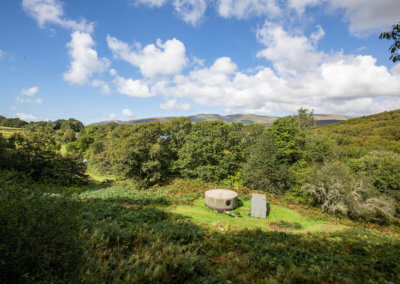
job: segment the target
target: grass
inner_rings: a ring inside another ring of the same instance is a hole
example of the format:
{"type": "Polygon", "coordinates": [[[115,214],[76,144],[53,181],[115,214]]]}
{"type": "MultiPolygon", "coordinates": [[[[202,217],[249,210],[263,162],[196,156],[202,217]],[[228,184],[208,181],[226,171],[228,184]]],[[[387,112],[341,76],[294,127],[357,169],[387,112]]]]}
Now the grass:
{"type": "Polygon", "coordinates": [[[94,167],[89,163],[87,167],[87,173],[93,180],[98,182],[102,182],[107,179],[108,180],[114,180],[117,178],[113,175],[106,175],[102,174],[95,169],[95,167],[94,167]]]}
{"type": "Polygon", "coordinates": [[[223,231],[229,229],[239,230],[242,229],[253,229],[258,228],[262,230],[280,230],[300,232],[304,233],[311,232],[322,232],[326,231],[330,232],[338,230],[343,230],[345,227],[341,225],[333,224],[325,221],[313,219],[309,217],[299,215],[299,214],[287,208],[275,205],[271,205],[271,211],[269,215],[266,219],[248,217],[250,210],[250,201],[244,201],[243,206],[231,211],[236,217],[232,217],[224,213],[220,214],[217,210],[212,210],[204,206],[204,199],[200,199],[195,201],[193,205],[170,206],[163,209],[169,212],[189,217],[194,223],[208,226],[209,228],[223,231]],[[282,226],[282,222],[301,225],[301,229],[297,228],[290,228],[282,226]],[[241,214],[239,216],[235,215],[237,211],[241,214]],[[281,223],[281,226],[276,224],[281,223]]]}
{"type": "Polygon", "coordinates": [[[235,230],[248,229],[260,229],[266,231],[274,230],[287,231],[291,231],[300,233],[317,232],[331,232],[345,229],[345,226],[316,218],[309,217],[312,215],[301,214],[283,206],[278,205],[276,199],[271,206],[271,211],[268,217],[264,219],[249,217],[250,209],[250,200],[245,200],[250,198],[250,193],[239,195],[243,197],[242,206],[232,211],[236,217],[231,217],[224,213],[221,214],[204,206],[204,192],[211,187],[206,184],[199,182],[176,180],[172,184],[141,190],[136,189],[133,184],[125,183],[116,183],[116,185],[109,187],[85,191],[75,195],[76,198],[84,200],[101,200],[119,204],[127,207],[146,206],[151,207],[188,218],[194,223],[198,225],[205,226],[212,230],[225,231],[231,229],[235,230]],[[301,227],[295,227],[297,223],[301,227]],[[235,215],[238,211],[240,215],[235,215]],[[292,224],[291,228],[288,224],[292,224]]]}
{"type": "Polygon", "coordinates": [[[25,130],[21,128],[16,128],[10,127],[0,126],[0,133],[5,137],[10,137],[12,134],[24,132],[25,130]]]}

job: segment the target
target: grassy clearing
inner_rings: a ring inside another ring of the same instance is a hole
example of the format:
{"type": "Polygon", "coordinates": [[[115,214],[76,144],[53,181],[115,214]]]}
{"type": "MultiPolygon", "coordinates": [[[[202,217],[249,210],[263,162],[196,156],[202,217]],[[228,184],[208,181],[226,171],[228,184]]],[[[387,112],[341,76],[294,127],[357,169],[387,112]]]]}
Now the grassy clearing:
{"type": "Polygon", "coordinates": [[[243,205],[235,210],[231,211],[235,214],[234,218],[224,213],[221,214],[204,206],[204,192],[211,186],[200,182],[177,180],[171,184],[164,186],[150,188],[145,190],[138,190],[132,184],[126,183],[118,183],[114,186],[102,188],[97,188],[79,193],[74,197],[84,200],[101,200],[121,204],[127,207],[146,206],[150,206],[161,210],[188,218],[196,224],[208,227],[213,230],[225,231],[231,229],[235,230],[248,229],[277,230],[299,232],[305,233],[310,232],[331,232],[345,229],[345,226],[317,218],[309,217],[313,215],[300,214],[293,210],[280,205],[275,198],[271,208],[271,212],[266,219],[248,217],[250,210],[250,194],[240,194],[243,198],[243,205]],[[299,224],[301,229],[297,228],[293,224],[299,224]],[[239,216],[235,215],[239,212],[239,216]]]}
{"type": "Polygon", "coordinates": [[[205,225],[212,229],[216,229],[222,231],[229,229],[239,230],[240,229],[253,229],[258,228],[264,230],[278,230],[298,232],[319,232],[328,231],[330,232],[344,229],[344,226],[334,224],[324,221],[313,219],[309,217],[299,215],[299,214],[287,208],[275,205],[271,205],[271,212],[266,219],[248,217],[250,210],[250,201],[244,201],[242,206],[232,211],[235,216],[234,218],[224,213],[220,214],[216,210],[212,210],[204,206],[204,199],[200,199],[195,201],[193,205],[174,206],[166,207],[165,210],[176,214],[178,214],[189,217],[194,223],[205,225]],[[286,226],[278,226],[279,222],[295,223],[300,224],[301,229],[289,228],[286,226]],[[235,214],[239,212],[239,217],[235,214]]]}
{"type": "Polygon", "coordinates": [[[9,137],[13,134],[17,133],[21,133],[25,131],[24,129],[20,128],[16,128],[10,127],[0,126],[0,133],[5,137],[9,137]]]}
{"type": "MultiPolygon", "coordinates": [[[[117,178],[113,175],[106,175],[102,174],[99,172],[89,163],[87,167],[87,173],[93,180],[98,182],[102,182],[107,179],[108,180],[114,180],[117,178]]],[[[62,148],[61,150],[63,151],[67,151],[66,150],[62,148]]]]}

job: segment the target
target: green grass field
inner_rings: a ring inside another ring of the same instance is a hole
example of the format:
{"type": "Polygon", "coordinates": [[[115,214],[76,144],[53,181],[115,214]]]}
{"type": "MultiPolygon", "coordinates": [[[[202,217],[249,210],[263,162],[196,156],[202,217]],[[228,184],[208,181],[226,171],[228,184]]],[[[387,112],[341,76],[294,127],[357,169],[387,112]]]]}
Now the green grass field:
{"type": "Polygon", "coordinates": [[[207,208],[204,204],[204,199],[200,199],[195,201],[193,205],[173,206],[169,206],[163,209],[169,212],[186,216],[190,218],[195,223],[202,225],[206,225],[212,229],[216,229],[222,231],[229,229],[250,229],[259,228],[263,230],[277,230],[297,232],[317,232],[343,230],[345,226],[333,224],[325,221],[318,220],[303,216],[287,208],[275,205],[271,205],[271,211],[268,217],[264,219],[252,217],[248,217],[250,210],[250,201],[244,201],[242,206],[232,211],[236,217],[232,217],[224,213],[220,214],[218,211],[207,208]],[[277,225],[281,223],[280,220],[290,224],[301,224],[301,229],[296,230],[277,225]],[[236,212],[240,212],[240,216],[236,216],[236,212]]]}
{"type": "Polygon", "coordinates": [[[0,133],[5,137],[9,137],[13,134],[16,133],[20,133],[25,131],[24,129],[20,128],[16,128],[10,127],[0,126],[0,133]]]}

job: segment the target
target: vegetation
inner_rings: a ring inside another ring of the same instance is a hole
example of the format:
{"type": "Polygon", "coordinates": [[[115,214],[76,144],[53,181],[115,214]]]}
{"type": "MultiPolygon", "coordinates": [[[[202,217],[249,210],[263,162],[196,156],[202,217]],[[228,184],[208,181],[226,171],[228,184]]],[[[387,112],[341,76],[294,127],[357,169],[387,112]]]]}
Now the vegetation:
{"type": "Polygon", "coordinates": [[[390,60],[394,63],[395,63],[400,60],[400,21],[399,23],[392,26],[392,31],[388,32],[382,32],[379,37],[381,39],[393,40],[393,44],[390,46],[389,51],[391,53],[390,60]]]}
{"type": "Polygon", "coordinates": [[[394,282],[399,280],[400,236],[399,220],[400,206],[400,153],[399,110],[366,117],[353,119],[333,125],[316,127],[313,113],[300,108],[299,114],[278,119],[268,128],[263,125],[229,124],[219,121],[193,123],[187,118],[179,118],[164,122],[151,122],[134,125],[85,126],[75,119],[28,123],[25,130],[0,139],[0,281],[7,282],[200,282],[220,283],[234,280],[240,282],[394,282]],[[233,211],[233,217],[205,208],[203,198],[205,190],[223,186],[234,187],[239,194],[240,207],[233,211]],[[248,217],[251,192],[265,193],[272,210],[266,220],[248,217]]]}

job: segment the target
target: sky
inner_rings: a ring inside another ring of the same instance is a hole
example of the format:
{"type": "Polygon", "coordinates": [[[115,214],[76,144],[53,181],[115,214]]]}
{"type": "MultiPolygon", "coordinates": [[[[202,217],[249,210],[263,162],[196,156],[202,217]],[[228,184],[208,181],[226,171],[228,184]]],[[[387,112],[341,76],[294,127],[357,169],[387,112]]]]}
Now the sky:
{"type": "Polygon", "coordinates": [[[67,0],[0,0],[0,115],[19,118],[30,121],[75,118],[87,124],[107,120],[127,120],[159,116],[185,116],[203,113],[216,113],[224,115],[240,113],[281,116],[295,113],[301,107],[320,113],[330,113],[360,116],[400,108],[400,65],[388,61],[390,41],[377,39],[381,31],[390,30],[390,26],[400,21],[400,0],[67,0]]]}

